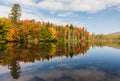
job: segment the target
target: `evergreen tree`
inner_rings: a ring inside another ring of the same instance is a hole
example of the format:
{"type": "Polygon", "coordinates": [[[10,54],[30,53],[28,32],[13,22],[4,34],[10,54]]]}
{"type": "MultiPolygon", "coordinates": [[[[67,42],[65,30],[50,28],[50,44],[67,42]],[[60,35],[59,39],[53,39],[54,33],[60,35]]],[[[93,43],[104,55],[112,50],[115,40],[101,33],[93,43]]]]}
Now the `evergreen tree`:
{"type": "Polygon", "coordinates": [[[21,9],[19,4],[14,4],[11,10],[11,13],[9,15],[10,18],[12,23],[16,25],[19,19],[20,19],[21,13],[21,9]]]}

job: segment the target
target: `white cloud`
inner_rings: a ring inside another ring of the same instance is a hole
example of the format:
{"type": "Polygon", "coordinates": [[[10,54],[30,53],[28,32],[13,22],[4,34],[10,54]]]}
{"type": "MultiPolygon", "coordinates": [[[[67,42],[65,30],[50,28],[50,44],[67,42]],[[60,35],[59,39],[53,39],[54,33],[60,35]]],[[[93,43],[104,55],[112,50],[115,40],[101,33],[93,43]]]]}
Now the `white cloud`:
{"type": "Polygon", "coordinates": [[[38,7],[44,9],[57,10],[63,10],[64,4],[60,2],[53,0],[45,0],[41,2],[38,4],[38,7]]]}
{"type": "Polygon", "coordinates": [[[73,11],[80,11],[87,12],[91,13],[96,12],[100,10],[105,9],[105,4],[106,6],[105,1],[106,0],[75,0],[72,4],[71,2],[71,6],[70,6],[73,11]]]}
{"type": "Polygon", "coordinates": [[[120,6],[120,0],[106,0],[106,2],[109,7],[114,6],[120,6]]]}
{"type": "Polygon", "coordinates": [[[33,0],[0,0],[2,2],[7,4],[12,3],[12,4],[14,3],[18,3],[25,6],[29,6],[34,7],[38,9],[43,9],[52,11],[56,11],[60,10],[65,11],[78,11],[92,13],[98,12],[98,11],[106,9],[115,6],[113,7],[119,8],[120,6],[120,0],[73,0],[75,1],[71,0],[44,0],[37,3],[33,0]]]}
{"type": "Polygon", "coordinates": [[[75,1],[71,0],[58,0],[60,1],[56,0],[45,0],[41,2],[38,4],[38,7],[43,9],[50,10],[59,11],[57,10],[70,11],[79,11],[93,13],[97,12],[101,10],[103,10],[110,7],[114,6],[118,7],[116,6],[120,6],[120,0],[73,0],[75,1]]]}

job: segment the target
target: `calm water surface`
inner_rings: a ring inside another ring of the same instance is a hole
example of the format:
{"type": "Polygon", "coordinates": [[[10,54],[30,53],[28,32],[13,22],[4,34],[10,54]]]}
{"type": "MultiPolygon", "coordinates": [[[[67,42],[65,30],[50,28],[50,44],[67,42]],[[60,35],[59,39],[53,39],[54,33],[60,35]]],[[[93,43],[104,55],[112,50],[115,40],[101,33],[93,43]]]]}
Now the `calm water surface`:
{"type": "Polygon", "coordinates": [[[48,44],[37,44],[39,45],[34,44],[30,44],[24,45],[10,43],[3,45],[1,43],[0,60],[0,81],[120,81],[120,49],[111,47],[104,46],[102,47],[92,47],[87,44],[73,44],[57,45],[52,43],[48,44]]]}

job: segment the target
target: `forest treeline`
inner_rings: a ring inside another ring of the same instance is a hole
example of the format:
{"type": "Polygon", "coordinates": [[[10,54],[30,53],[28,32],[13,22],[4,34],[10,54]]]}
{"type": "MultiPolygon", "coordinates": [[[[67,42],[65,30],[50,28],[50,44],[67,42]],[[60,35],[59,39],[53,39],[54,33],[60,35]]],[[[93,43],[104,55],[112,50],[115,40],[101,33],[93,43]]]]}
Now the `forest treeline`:
{"type": "Polygon", "coordinates": [[[84,28],[79,28],[72,25],[73,24],[64,26],[63,25],[61,26],[55,25],[51,23],[47,22],[48,23],[44,22],[39,22],[41,21],[36,22],[35,20],[20,20],[18,24],[17,25],[17,26],[13,24],[9,18],[0,18],[0,40],[9,41],[22,41],[26,42],[30,40],[37,41],[84,41],[88,40],[89,36],[89,32],[83,27],[84,28]]]}
{"type": "Polygon", "coordinates": [[[98,34],[94,34],[94,33],[90,35],[90,40],[89,41],[93,43],[95,42],[102,43],[117,43],[115,42],[120,43],[120,35],[119,34],[117,35],[112,35],[98,34]]]}
{"type": "Polygon", "coordinates": [[[48,41],[46,42],[51,41],[84,41],[88,40],[89,36],[89,32],[83,27],[80,28],[80,27],[73,26],[72,24],[63,26],[64,25],[56,25],[49,22],[43,22],[32,20],[20,20],[21,14],[21,9],[19,4],[14,4],[12,8],[8,18],[0,18],[0,41],[14,42],[18,41],[16,42],[25,42],[32,41],[36,42],[41,41],[48,41]]]}

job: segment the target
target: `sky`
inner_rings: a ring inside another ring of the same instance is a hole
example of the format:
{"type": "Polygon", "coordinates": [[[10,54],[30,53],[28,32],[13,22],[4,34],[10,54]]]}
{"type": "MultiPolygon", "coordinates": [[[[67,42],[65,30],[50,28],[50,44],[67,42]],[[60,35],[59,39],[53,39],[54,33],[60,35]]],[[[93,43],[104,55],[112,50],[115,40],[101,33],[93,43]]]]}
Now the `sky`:
{"type": "Polygon", "coordinates": [[[14,4],[16,3],[20,4],[22,12],[21,20],[30,19],[34,19],[38,21],[43,21],[48,22],[48,21],[55,24],[60,25],[72,24],[75,26],[81,27],[85,27],[89,32],[94,33],[101,33],[106,34],[116,32],[120,32],[120,0],[0,0],[0,17],[8,17],[8,15],[10,12],[13,5],[14,4]]]}

